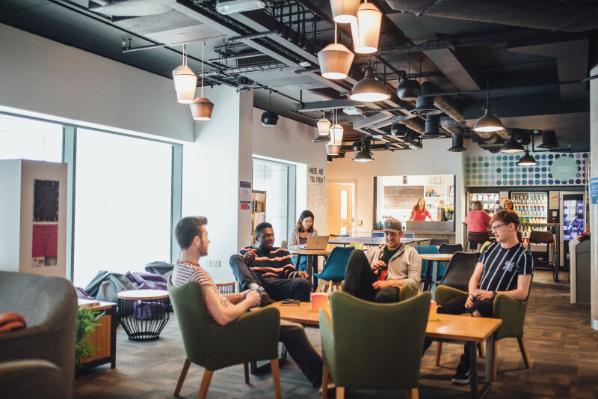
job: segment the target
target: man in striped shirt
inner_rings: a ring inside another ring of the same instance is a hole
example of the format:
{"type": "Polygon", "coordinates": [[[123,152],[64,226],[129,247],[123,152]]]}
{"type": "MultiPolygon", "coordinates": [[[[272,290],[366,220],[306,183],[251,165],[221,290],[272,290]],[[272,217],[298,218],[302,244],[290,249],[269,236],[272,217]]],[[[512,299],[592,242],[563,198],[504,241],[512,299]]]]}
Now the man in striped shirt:
{"type": "MultiPolygon", "coordinates": [[[[486,250],[482,253],[468,284],[469,296],[465,299],[460,297],[448,302],[438,309],[438,313],[455,314],[461,314],[468,311],[473,317],[492,317],[493,301],[497,294],[506,295],[518,300],[526,300],[528,296],[533,274],[533,259],[531,254],[520,242],[517,237],[517,233],[520,222],[517,214],[512,211],[503,210],[495,214],[490,222],[492,232],[496,238],[496,242],[488,246],[486,250]]],[[[469,383],[470,373],[469,357],[464,354],[452,380],[455,383],[465,384],[469,383]]]]}
{"type": "MultiPolygon", "coordinates": [[[[242,290],[249,289],[258,290],[262,287],[273,300],[295,299],[308,302],[310,299],[311,285],[306,272],[296,270],[292,263],[290,252],[286,249],[274,247],[274,232],[271,224],[264,222],[256,226],[255,232],[256,242],[255,246],[243,248],[239,256],[231,258],[231,266],[236,277],[240,284],[242,290]]],[[[269,301],[262,300],[262,305],[269,301]]]]}

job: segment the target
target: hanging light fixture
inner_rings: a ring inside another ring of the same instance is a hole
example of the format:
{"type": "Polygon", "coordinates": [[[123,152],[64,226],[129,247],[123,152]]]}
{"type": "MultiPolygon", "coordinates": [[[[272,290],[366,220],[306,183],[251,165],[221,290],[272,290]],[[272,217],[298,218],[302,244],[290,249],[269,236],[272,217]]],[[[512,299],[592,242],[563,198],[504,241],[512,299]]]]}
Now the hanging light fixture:
{"type": "Polygon", "coordinates": [[[211,118],[214,106],[214,105],[208,98],[204,97],[204,59],[205,41],[202,44],[202,51],[201,74],[201,82],[200,97],[194,99],[192,103],[189,104],[191,113],[194,120],[201,121],[209,121],[211,118]]]}
{"type": "Polygon", "coordinates": [[[370,151],[371,145],[371,143],[369,139],[362,139],[358,150],[356,153],[355,158],[354,156],[353,161],[363,163],[370,162],[374,160],[374,159],[370,151]]]}
{"type": "Polygon", "coordinates": [[[327,155],[336,156],[340,155],[341,151],[342,144],[343,138],[343,134],[344,128],[338,123],[337,118],[337,112],[338,111],[334,110],[333,115],[334,124],[330,127],[330,142],[326,146],[327,155]]]}
{"type": "MultiPolygon", "coordinates": [[[[197,77],[189,67],[188,68],[187,61],[186,46],[183,45],[183,50],[182,55],[183,59],[183,63],[173,70],[173,77],[174,85],[177,96],[177,102],[183,104],[191,104],[194,100],[197,83],[197,77]]],[[[203,56],[202,61],[203,63],[203,56]]]]}
{"type": "Polygon", "coordinates": [[[491,106],[489,99],[489,84],[487,84],[487,89],[486,104],[484,109],[484,113],[476,122],[473,128],[474,131],[480,133],[489,133],[501,131],[504,127],[500,119],[494,113],[491,106]]]}
{"type": "Polygon", "coordinates": [[[529,150],[525,149],[525,154],[516,162],[517,166],[534,166],[538,164],[538,163],[532,155],[530,155],[529,150]]]}
{"type": "Polygon", "coordinates": [[[442,136],[439,130],[439,115],[428,115],[425,120],[425,130],[421,137],[423,139],[430,139],[437,138],[442,136]]]}
{"type": "MultiPolygon", "coordinates": [[[[399,84],[397,88],[397,96],[401,99],[407,101],[414,101],[420,96],[421,92],[421,87],[419,82],[415,79],[411,79],[406,76],[399,84]]],[[[410,76],[411,72],[410,68],[411,66],[410,59],[411,55],[409,52],[408,57],[408,75],[410,76]]]]}
{"type": "Polygon", "coordinates": [[[558,140],[554,131],[542,131],[541,135],[542,137],[542,143],[536,147],[546,149],[551,149],[559,147],[559,145],[558,140]]]}
{"type": "MultiPolygon", "coordinates": [[[[261,117],[261,122],[264,127],[272,127],[276,126],[279,118],[278,116],[275,112],[267,110],[267,111],[263,112],[262,116],[261,117]]],[[[269,96],[269,108],[271,108],[272,91],[270,89],[269,96]]]]}
{"type": "Polygon", "coordinates": [[[354,51],[359,54],[371,54],[378,51],[380,33],[381,29],[382,12],[373,4],[366,1],[360,5],[356,13],[357,17],[351,24],[351,30],[354,47],[354,51]]]}
{"type": "Polygon", "coordinates": [[[360,0],[331,0],[330,3],[333,19],[336,23],[353,23],[356,19],[356,14],[358,9],[360,5],[360,0]]]}
{"type": "Polygon", "coordinates": [[[349,97],[351,100],[368,103],[369,102],[375,102],[388,100],[391,97],[383,83],[375,78],[371,66],[368,66],[365,71],[365,75],[363,79],[356,83],[349,97]]]}
{"type": "Polygon", "coordinates": [[[512,135],[503,145],[500,150],[500,152],[512,154],[514,153],[523,152],[524,150],[523,146],[518,142],[515,136],[516,135],[512,135]]]}
{"type": "Polygon", "coordinates": [[[448,150],[448,151],[453,152],[462,152],[466,150],[466,149],[463,144],[464,144],[464,138],[463,133],[454,133],[452,136],[452,145],[448,150]]]}
{"type": "Polygon", "coordinates": [[[318,53],[318,60],[322,76],[328,79],[335,80],[343,79],[347,78],[352,63],[355,55],[345,46],[343,44],[337,43],[337,26],[335,22],[334,43],[328,45],[318,53]]]}
{"type": "Polygon", "coordinates": [[[330,134],[331,123],[325,116],[325,112],[323,118],[319,119],[317,122],[317,130],[318,136],[317,134],[316,140],[320,141],[326,139],[326,140],[329,138],[330,134]]]}

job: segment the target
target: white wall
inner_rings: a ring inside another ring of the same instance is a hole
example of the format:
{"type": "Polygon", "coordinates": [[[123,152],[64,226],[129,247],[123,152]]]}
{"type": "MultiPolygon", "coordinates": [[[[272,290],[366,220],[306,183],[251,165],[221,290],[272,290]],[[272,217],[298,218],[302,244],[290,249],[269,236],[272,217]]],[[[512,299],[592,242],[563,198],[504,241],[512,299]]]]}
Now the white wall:
{"type": "Polygon", "coordinates": [[[0,23],[0,106],[16,108],[73,120],[89,122],[107,127],[158,135],[179,140],[193,141],[193,123],[188,107],[177,103],[172,81],[156,75],[4,25],[0,23]]]}
{"type": "Polygon", "coordinates": [[[359,163],[352,161],[352,153],[344,158],[334,160],[328,169],[328,181],[354,182],[356,187],[355,210],[356,229],[360,233],[369,233],[372,229],[374,222],[373,218],[374,204],[374,176],[411,175],[456,175],[455,202],[457,234],[456,241],[461,243],[460,228],[463,218],[465,193],[464,182],[464,153],[453,153],[446,150],[450,147],[450,139],[425,140],[421,150],[409,150],[392,152],[388,151],[373,151],[374,161],[367,163],[359,163]]]}
{"type": "MultiPolygon", "coordinates": [[[[316,128],[284,117],[280,117],[277,126],[270,128],[262,126],[260,119],[263,111],[254,107],[253,114],[253,151],[254,155],[295,163],[304,164],[308,167],[315,167],[327,170],[328,166],[324,143],[313,143],[316,128]]],[[[297,169],[297,178],[305,178],[297,183],[297,215],[304,209],[309,209],[315,214],[315,227],[320,234],[327,234],[326,184],[309,184],[304,165],[299,165],[297,169]]]]}
{"type": "Polygon", "coordinates": [[[21,207],[21,160],[0,160],[0,185],[1,189],[0,202],[0,242],[0,270],[5,271],[19,271],[19,247],[21,207]]]}

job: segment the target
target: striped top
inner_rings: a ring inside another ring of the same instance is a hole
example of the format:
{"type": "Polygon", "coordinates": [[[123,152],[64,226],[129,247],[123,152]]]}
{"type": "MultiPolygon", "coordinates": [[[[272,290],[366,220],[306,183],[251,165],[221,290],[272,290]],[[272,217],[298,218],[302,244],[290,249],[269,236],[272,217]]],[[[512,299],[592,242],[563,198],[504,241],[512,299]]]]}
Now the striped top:
{"type": "Polygon", "coordinates": [[[174,266],[171,278],[172,283],[174,287],[180,287],[189,282],[196,282],[201,286],[209,287],[215,291],[223,307],[227,308],[231,304],[229,300],[219,292],[217,287],[212,279],[206,271],[201,266],[181,261],[177,261],[174,266]]]}
{"type": "Polygon", "coordinates": [[[531,275],[533,272],[533,258],[530,252],[520,243],[510,248],[503,248],[497,241],[487,247],[481,255],[479,260],[483,265],[483,271],[479,286],[480,290],[495,291],[509,291],[517,288],[517,277],[520,275],[531,275]]]}
{"type": "Polygon", "coordinates": [[[297,273],[292,263],[292,258],[290,253],[287,249],[275,247],[269,250],[265,249],[250,247],[246,247],[241,250],[240,253],[243,257],[247,252],[254,252],[256,257],[252,264],[248,265],[251,269],[262,277],[279,278],[294,278],[297,273]],[[269,271],[267,272],[258,271],[254,270],[255,267],[266,267],[283,270],[276,272],[269,271]]]}

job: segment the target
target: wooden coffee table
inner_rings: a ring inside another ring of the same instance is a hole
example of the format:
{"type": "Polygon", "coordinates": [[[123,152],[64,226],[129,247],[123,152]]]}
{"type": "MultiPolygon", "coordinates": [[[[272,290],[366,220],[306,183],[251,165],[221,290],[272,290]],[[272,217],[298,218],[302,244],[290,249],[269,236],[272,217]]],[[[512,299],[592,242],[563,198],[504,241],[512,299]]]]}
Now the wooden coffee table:
{"type": "Polygon", "coordinates": [[[331,251],[329,251],[326,249],[319,250],[307,249],[291,249],[290,253],[297,256],[297,265],[300,265],[302,256],[306,256],[308,260],[307,265],[307,272],[312,283],[312,291],[317,287],[317,280],[313,273],[318,273],[318,257],[323,256],[326,260],[329,255],[331,251]]]}
{"type": "MultiPolygon", "coordinates": [[[[426,328],[426,337],[438,341],[465,344],[472,365],[477,364],[477,345],[482,342],[486,342],[486,352],[484,381],[481,391],[479,387],[479,381],[476,367],[472,367],[470,382],[470,393],[472,398],[481,398],[486,395],[490,388],[490,383],[494,355],[494,333],[503,324],[501,319],[488,318],[454,315],[438,314],[437,320],[429,321],[426,328]]],[[[319,311],[312,310],[311,303],[302,302],[298,305],[283,305],[280,301],[269,306],[279,309],[281,319],[312,327],[319,327],[319,311]]],[[[321,309],[328,310],[328,305],[324,305],[321,309]]]]}

